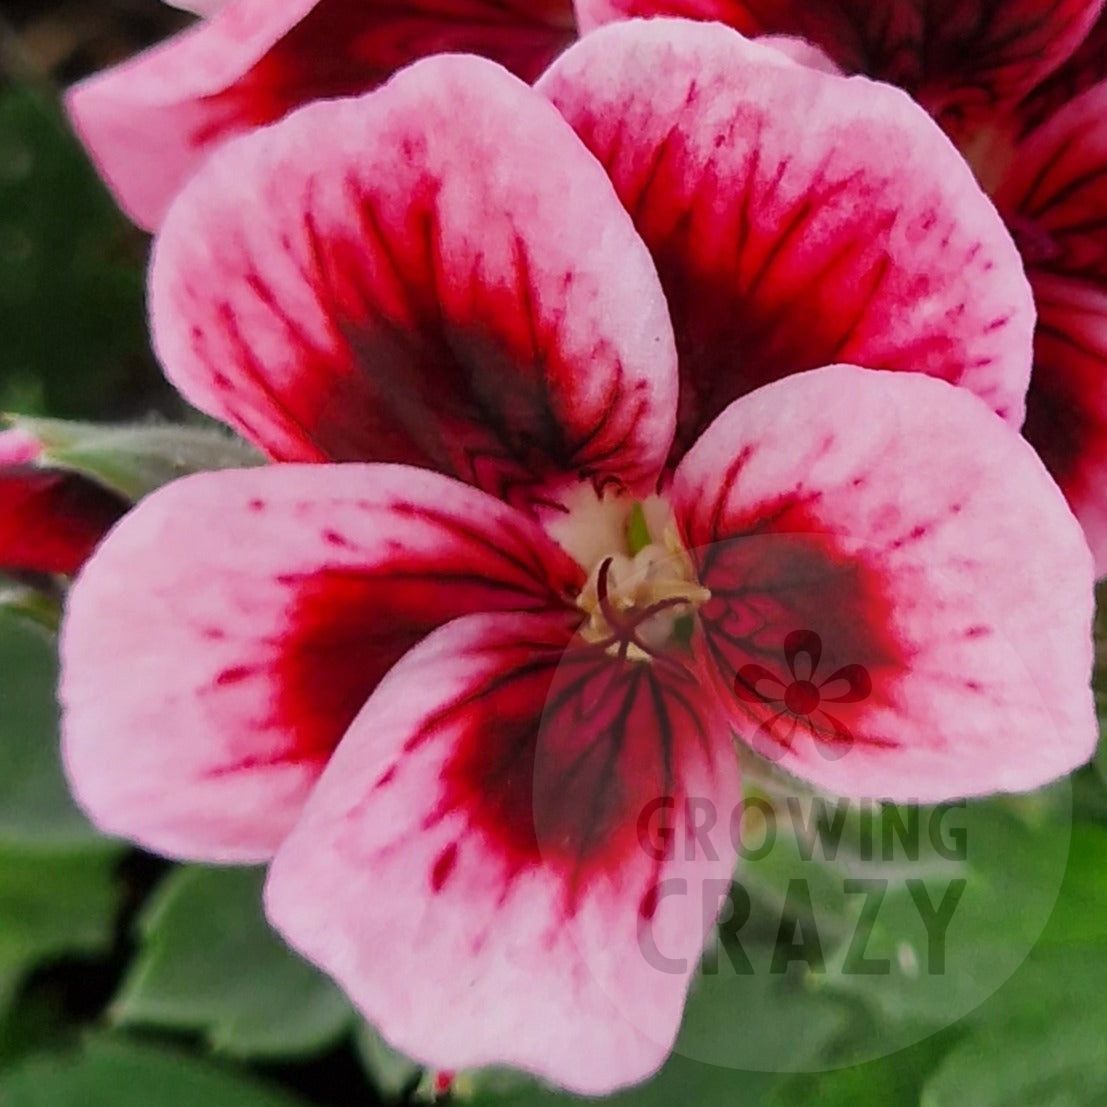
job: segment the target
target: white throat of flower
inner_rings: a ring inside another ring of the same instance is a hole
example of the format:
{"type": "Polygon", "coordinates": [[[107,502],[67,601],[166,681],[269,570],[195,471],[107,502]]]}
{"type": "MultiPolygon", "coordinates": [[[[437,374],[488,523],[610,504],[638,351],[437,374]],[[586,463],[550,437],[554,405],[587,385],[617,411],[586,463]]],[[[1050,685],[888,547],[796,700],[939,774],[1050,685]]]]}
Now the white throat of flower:
{"type": "Polygon", "coordinates": [[[697,581],[694,563],[683,546],[669,506],[661,497],[655,496],[639,501],[623,497],[598,498],[590,489],[572,502],[568,514],[550,525],[551,532],[590,574],[576,604],[587,617],[579,633],[589,642],[604,645],[608,653],[635,661],[648,661],[670,646],[687,644],[697,607],[708,600],[711,593],[697,581]]]}

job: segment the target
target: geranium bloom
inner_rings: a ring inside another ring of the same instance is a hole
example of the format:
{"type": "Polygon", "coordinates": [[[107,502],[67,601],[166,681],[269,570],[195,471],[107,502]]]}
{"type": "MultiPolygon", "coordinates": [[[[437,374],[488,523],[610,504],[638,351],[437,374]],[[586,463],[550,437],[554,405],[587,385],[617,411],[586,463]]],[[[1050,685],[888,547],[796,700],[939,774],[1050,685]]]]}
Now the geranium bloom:
{"type": "Polygon", "coordinates": [[[1001,210],[1021,251],[1035,294],[1039,319],[1025,433],[1042,456],[1083,524],[1101,575],[1107,574],[1107,82],[1107,21],[1103,0],[751,0],[577,0],[583,30],[625,16],[680,15],[725,22],[746,34],[799,35],[826,51],[841,67],[902,85],[929,109],[956,141],[1001,210]]]}
{"type": "Polygon", "coordinates": [[[19,429],[0,432],[0,572],[74,575],[109,529],[125,513],[127,505],[123,498],[77,472],[39,464],[41,447],[34,437],[19,429]]]}
{"type": "Polygon", "coordinates": [[[1090,690],[1092,563],[1078,526],[1038,458],[1016,432],[1030,358],[1031,302],[1014,247],[962,161],[926,115],[895,89],[816,73],[720,27],[677,21],[617,26],[573,46],[535,91],[487,60],[426,59],[365,98],[318,103],[220,150],[181,193],[156,243],[150,293],[157,350],[187,398],[238,428],[283,465],[191,477],[149,497],[114,531],[74,588],[63,639],[66,765],[77,797],[101,827],[173,856],[221,862],[272,861],[266,907],[287,940],[332,974],[396,1047],[440,1069],[508,1062],[584,1092],[602,1092],[649,1075],[671,1049],[691,975],[736,858],[728,816],[740,798],[734,731],[757,743],[786,769],[844,795],[928,800],[1035,786],[1084,761],[1097,735],[1090,690]],[[771,699],[734,693],[744,666],[782,656],[795,630],[817,634],[825,673],[863,665],[872,687],[839,708],[848,740],[810,714],[786,736],[760,726],[771,699]]]}
{"type": "Polygon", "coordinates": [[[72,89],[67,99],[70,118],[123,209],[143,228],[156,229],[173,195],[210,152],[232,136],[278,120],[292,109],[318,98],[349,95],[374,88],[401,67],[421,57],[440,52],[472,52],[493,58],[530,81],[575,37],[572,0],[191,0],[177,4],[211,17],[129,61],[90,78],[72,89]]]}

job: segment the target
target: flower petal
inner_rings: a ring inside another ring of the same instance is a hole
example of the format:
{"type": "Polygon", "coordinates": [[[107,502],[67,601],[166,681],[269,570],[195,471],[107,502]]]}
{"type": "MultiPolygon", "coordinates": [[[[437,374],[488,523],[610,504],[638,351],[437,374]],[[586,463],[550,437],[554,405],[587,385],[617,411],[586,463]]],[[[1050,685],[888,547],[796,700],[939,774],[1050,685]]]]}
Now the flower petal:
{"type": "Polygon", "coordinates": [[[1034,89],[1019,107],[1020,117],[1029,129],[1043,122],[1070,101],[1107,77],[1107,11],[1098,19],[1084,40],[1068,61],[1034,89]]]}
{"type": "Polygon", "coordinates": [[[770,35],[798,36],[815,44],[849,72],[857,72],[904,87],[930,111],[949,123],[1017,101],[1068,59],[1079,46],[1104,6],[1104,0],[673,0],[671,0],[576,0],[582,30],[614,20],[645,16],[681,16],[723,22],[747,36],[770,35]]]}
{"type": "Polygon", "coordinates": [[[270,919],[296,948],[331,974],[395,1047],[429,1065],[450,1070],[501,1062],[527,1070],[579,1092],[603,1093],[651,1074],[672,1048],[689,979],[729,883],[735,858],[727,817],[739,798],[736,761],[728,727],[718,725],[712,696],[696,695],[677,672],[658,665],[626,663],[570,645],[572,625],[560,617],[497,615],[469,617],[446,626],[407,656],[381,685],[341,747],[298,824],[273,863],[266,897],[270,919]]]}
{"type": "Polygon", "coordinates": [[[996,194],[997,203],[1013,227],[1029,269],[1093,281],[1103,290],[1107,290],[1107,81],[1070,103],[1019,145],[1018,155],[996,194]]]}
{"type": "Polygon", "coordinates": [[[176,204],[157,244],[150,285],[156,347],[170,376],[193,403],[227,421],[279,459],[399,461],[438,468],[505,497],[533,503],[568,474],[651,484],[669,447],[676,401],[675,355],[667,309],[652,261],[602,171],[546,100],[494,65],[476,58],[441,57],[414,65],[380,91],[358,100],[315,104],[271,128],[239,140],[213,157],[176,204]]]}
{"type": "Polygon", "coordinates": [[[1096,560],[1097,576],[1107,576],[1107,289],[1094,288],[1086,282],[1041,273],[1034,276],[1039,318],[1035,349],[1035,370],[1028,398],[1028,415],[1024,432],[1057,481],[1081,523],[1096,560]]]}
{"type": "MultiPolygon", "coordinates": [[[[777,753],[781,766],[838,794],[927,802],[996,791],[1033,788],[1083,763],[1095,747],[1097,728],[1089,684],[1091,659],[1092,569],[1087,547],[1063,499],[1029,446],[968,393],[920,375],[879,374],[839,365],[777,383],[735,403],[708,430],[675,474],[673,492],[679,524],[712,598],[701,610],[706,645],[726,687],[751,660],[781,669],[788,635],[803,629],[822,640],[821,674],[861,665],[871,685],[871,695],[854,701],[832,686],[784,699],[801,724],[777,753]]],[[[742,732],[750,736],[767,711],[732,693],[728,702],[742,732]]]]}
{"type": "Polygon", "coordinates": [[[42,446],[35,436],[22,428],[14,427],[0,433],[0,465],[7,466],[33,463],[42,455],[42,446]]]}
{"type": "MultiPolygon", "coordinates": [[[[75,472],[41,467],[28,463],[0,464],[0,571],[71,575],[77,572],[109,530],[126,511],[128,505],[120,496],[75,472]]],[[[29,454],[31,445],[4,434],[5,447],[13,453],[22,443],[29,454]]]]}
{"type": "Polygon", "coordinates": [[[606,167],[656,261],[672,310],[683,378],[677,448],[690,446],[702,428],[734,398],[781,376],[837,361],[930,374],[967,387],[1017,426],[1021,421],[1030,363],[1033,304],[1017,253],[999,217],[950,143],[916,105],[892,88],[814,72],[716,25],[654,19],[617,25],[589,34],[558,61],[540,83],[606,167]]]}
{"type": "Polygon", "coordinates": [[[209,154],[230,137],[280,119],[292,109],[317,99],[369,91],[412,60],[440,52],[471,52],[490,56],[532,80],[573,37],[570,0],[337,0],[230,0],[222,4],[187,5],[211,18],[123,64],[93,76],[73,88],[67,97],[70,116],[121,205],[140,226],[156,229],[174,195],[209,154]]]}
{"type": "Polygon", "coordinates": [[[491,610],[547,610],[582,583],[580,571],[524,516],[477,491],[433,474],[400,467],[350,465],[273,468],[199,475],[171,485],[140,504],[111,537],[74,586],[63,634],[64,751],[71,784],[81,804],[101,828],[168,855],[220,861],[264,859],[278,846],[341,737],[381,677],[402,654],[432,629],[461,614],[491,610]]]}

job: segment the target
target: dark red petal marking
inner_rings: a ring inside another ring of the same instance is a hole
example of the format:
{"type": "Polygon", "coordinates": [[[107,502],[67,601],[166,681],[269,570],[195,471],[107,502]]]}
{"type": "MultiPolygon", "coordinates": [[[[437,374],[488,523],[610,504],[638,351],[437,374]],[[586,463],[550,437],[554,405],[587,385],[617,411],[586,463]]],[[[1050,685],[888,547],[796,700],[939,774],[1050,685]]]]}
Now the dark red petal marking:
{"type": "Polygon", "coordinates": [[[740,795],[732,739],[710,692],[684,669],[620,661],[574,638],[577,617],[494,615],[460,619],[439,630],[405,657],[383,682],[337,752],[297,828],[274,861],[267,898],[270,918],[296,947],[337,977],[356,1003],[399,1047],[439,1068],[469,1068],[488,1052],[582,1092],[608,1089],[656,1066],[671,1044],[687,984],[713,919],[704,881],[727,887],[734,859],[728,820],[740,795]],[[498,1012],[542,1011],[538,1026],[523,1018],[507,1039],[478,1014],[494,1001],[498,1012]],[[369,939],[398,932],[410,936],[382,958],[369,939]],[[450,1009],[452,1033],[431,1013],[450,1009]],[[410,1001],[395,1003],[397,987],[410,1001]]]}
{"type": "Polygon", "coordinates": [[[1032,302],[1009,236],[962,160],[928,118],[896,91],[804,69],[715,25],[658,20],[613,26],[592,33],[562,56],[540,83],[606,168],[655,259],[670,304],[680,357],[681,391],[676,455],[689,446],[708,422],[737,397],[785,375],[838,361],[924,373],[969,387],[1013,423],[1020,423],[1029,366],[1032,302]]]}
{"type": "Polygon", "coordinates": [[[79,570],[108,531],[126,512],[128,504],[121,496],[77,473],[27,465],[0,466],[0,570],[72,575],[79,570]]]}
{"type": "Polygon", "coordinates": [[[780,381],[736,402],[709,428],[676,470],[671,494],[683,539],[712,598],[699,609],[704,656],[714,666],[740,733],[789,770],[839,794],[925,801],[1031,786],[1082,762],[1096,740],[1088,690],[1092,563],[1078,526],[1040,461],[1016,431],[997,420],[971,394],[918,374],[891,374],[836,366],[780,381]],[[1011,550],[1025,550],[1033,532],[1033,555],[1011,557],[1011,550]],[[1060,616],[1059,587],[1073,606],[1060,616]]]}
{"type": "Polygon", "coordinates": [[[949,126],[956,129],[964,119],[1016,101],[1066,61],[1082,41],[1103,7],[1103,0],[659,0],[578,0],[583,27],[626,16],[663,15],[718,20],[751,37],[769,34],[795,35],[816,44],[848,72],[859,73],[902,86],[949,126]]]}
{"type": "Polygon", "coordinates": [[[287,466],[195,478],[164,490],[142,504],[97,558],[74,593],[65,637],[68,756],[77,793],[99,823],[163,851],[226,859],[270,853],[298,814],[305,796],[376,684],[400,657],[428,632],[461,615],[479,611],[568,609],[583,573],[529,520],[480,492],[430,473],[397,467],[352,465],[339,468],[287,466]],[[105,697],[102,689],[130,665],[142,665],[145,676],[105,697]],[[167,717],[153,732],[147,721],[160,711],[167,717]],[[127,774],[107,770],[125,754],[127,774]],[[246,809],[234,797],[257,796],[246,809]]]}
{"type": "Polygon", "coordinates": [[[474,53],[492,58],[529,81],[535,78],[574,37],[571,0],[280,0],[230,0],[212,18],[131,61],[90,78],[70,92],[69,107],[79,131],[125,208],[148,229],[156,228],[175,193],[212,150],[228,138],[279,119],[294,108],[318,99],[357,94],[370,90],[413,61],[437,53],[474,53]]]}
{"type": "Polygon", "coordinates": [[[188,188],[163,229],[152,269],[152,312],[156,344],[169,375],[195,404],[228,421],[280,460],[394,460],[439,469],[518,503],[538,502],[566,476],[648,483],[655,477],[671,434],[676,389],[675,358],[665,302],[651,262],[601,170],[545,100],[493,65],[474,58],[436,58],[413,67],[371,98],[315,105],[220,152],[188,188]]]}
{"type": "MultiPolygon", "coordinates": [[[[803,636],[803,647],[811,653],[815,678],[856,666],[865,671],[886,705],[894,700],[896,686],[914,661],[915,649],[895,633],[895,603],[873,550],[859,555],[854,542],[839,540],[821,516],[818,493],[792,493],[775,502],[750,504],[738,512],[725,507],[733,494],[734,483],[721,485],[714,501],[717,511],[694,518],[686,537],[698,563],[699,578],[713,598],[701,611],[707,646],[725,681],[734,687],[741,702],[757,704],[747,691],[751,665],[772,665],[778,679],[787,684],[809,680],[796,670],[797,638],[803,636]]],[[[895,734],[872,731],[863,724],[874,706],[867,696],[856,699],[856,719],[846,719],[862,743],[885,748],[898,745],[895,734]]],[[[784,728],[790,745],[798,726],[812,736],[825,737],[814,714],[802,710],[764,731],[775,740],[784,728]]],[[[777,714],[778,700],[769,700],[770,708],[750,712],[758,724],[777,714]]],[[[740,470],[729,477],[732,482],[741,482],[740,470]]]]}

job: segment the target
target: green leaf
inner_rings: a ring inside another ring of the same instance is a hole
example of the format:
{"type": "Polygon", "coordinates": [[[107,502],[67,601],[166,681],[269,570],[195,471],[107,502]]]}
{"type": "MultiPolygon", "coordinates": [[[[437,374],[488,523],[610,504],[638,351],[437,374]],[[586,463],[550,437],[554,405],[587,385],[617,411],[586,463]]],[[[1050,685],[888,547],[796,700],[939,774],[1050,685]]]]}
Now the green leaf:
{"type": "Polygon", "coordinates": [[[917,1107],[922,1088],[949,1045],[942,1037],[931,1037],[911,1047],[865,1063],[824,1072],[799,1075],[785,1082],[771,1099],[771,1107],[855,1107],[859,1104],[878,1104],[882,1107],[917,1107]]]}
{"type": "Polygon", "coordinates": [[[920,1107],[1044,1107],[1101,1107],[1107,1099],[1107,1051],[1104,1047],[1107,1026],[1087,1020],[1077,1011],[1049,1023],[1031,1027],[1016,1026],[988,1028],[963,1040],[948,1056],[925,1085],[920,1107]]]}
{"type": "Polygon", "coordinates": [[[161,1049],[115,1037],[101,1037],[90,1040],[82,1050],[69,1054],[43,1054],[31,1058],[0,1078],[0,1103],[5,1107],[307,1107],[302,1101],[241,1074],[161,1049]]]}
{"type": "Polygon", "coordinates": [[[378,1092],[388,1101],[399,1101],[417,1082],[422,1072],[422,1067],[396,1051],[389,1046],[372,1026],[363,1022],[357,1029],[354,1040],[355,1047],[362,1064],[378,1092]]]}
{"type": "Polygon", "coordinates": [[[0,843],[49,850],[74,848],[112,851],[119,848],[98,835],[72,802],[60,765],[55,686],[57,681],[56,646],[46,634],[0,609],[0,843]]]}
{"type": "Polygon", "coordinates": [[[7,420],[14,426],[28,432],[43,446],[41,464],[74,470],[99,482],[128,499],[137,500],[167,483],[196,472],[256,466],[265,460],[254,448],[220,428],[204,426],[181,426],[162,423],[131,425],[107,425],[10,415],[7,420]]]}
{"type": "MultiPolygon", "coordinates": [[[[1063,804],[1053,794],[1010,801],[976,802],[939,816],[937,809],[918,809],[919,836],[913,847],[905,850],[894,835],[890,854],[882,850],[887,819],[905,819],[909,812],[885,808],[875,815],[872,829],[878,846],[868,859],[850,843],[827,868],[837,877],[813,902],[819,931],[837,941],[827,958],[825,987],[840,994],[854,996],[905,1028],[901,1046],[909,1045],[927,1025],[944,1028],[979,1005],[1014,972],[1037,942],[1055,905],[1068,854],[1070,825],[1063,804]],[[934,939],[922,908],[950,907],[943,934],[934,939]],[[884,895],[872,901],[855,885],[842,901],[847,879],[883,882],[884,895]],[[962,846],[954,848],[953,830],[963,831],[962,846]],[[867,907],[875,911],[867,927],[861,916],[867,907]]],[[[782,867],[785,875],[797,872],[790,862],[782,867]]]]}
{"type": "Polygon", "coordinates": [[[121,891],[114,873],[115,860],[110,854],[96,853],[52,855],[42,851],[24,852],[9,846],[0,846],[0,1007],[4,1006],[23,976],[36,965],[62,955],[78,954],[89,955],[105,954],[111,947],[121,891]]]}
{"type": "Polygon", "coordinates": [[[157,891],[140,920],[142,947],[113,1005],[116,1022],[203,1032],[214,1049],[238,1057],[271,1058],[307,1055],[327,1048],[353,1028],[352,1010],[336,986],[288,949],[266,922],[260,909],[264,872],[256,869],[218,869],[190,867],[175,870],[157,891]]]}

